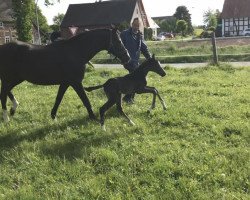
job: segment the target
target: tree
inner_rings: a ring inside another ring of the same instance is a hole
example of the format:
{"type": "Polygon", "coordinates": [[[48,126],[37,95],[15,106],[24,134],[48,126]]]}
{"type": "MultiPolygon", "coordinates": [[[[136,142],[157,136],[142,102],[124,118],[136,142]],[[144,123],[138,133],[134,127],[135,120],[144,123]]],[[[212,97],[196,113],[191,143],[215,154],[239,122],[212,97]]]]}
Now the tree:
{"type": "MultiPolygon", "coordinates": [[[[50,28],[47,22],[47,19],[46,18],[42,13],[41,9],[38,7],[37,11],[38,15],[38,19],[40,32],[42,37],[42,41],[46,41],[47,37],[47,33],[50,32],[50,28]]],[[[32,18],[31,16],[32,24],[36,26],[37,26],[36,15],[35,8],[36,10],[36,5],[33,1],[32,8],[32,18]]]]}
{"type": "Polygon", "coordinates": [[[188,26],[187,22],[184,20],[178,20],[176,24],[176,28],[177,32],[182,34],[183,37],[186,33],[188,26]]]}
{"type": "Polygon", "coordinates": [[[159,26],[160,28],[159,32],[175,32],[176,28],[176,20],[174,17],[166,20],[156,20],[156,22],[159,26]]]}
{"type": "Polygon", "coordinates": [[[64,17],[64,14],[60,13],[57,14],[57,15],[53,17],[53,25],[50,26],[52,30],[56,32],[60,31],[60,26],[64,17]]]}
{"type": "MultiPolygon", "coordinates": [[[[53,5],[54,4],[54,0],[44,0],[44,2],[46,6],[53,5]]],[[[57,2],[60,2],[60,0],[57,0],[57,2]]]]}
{"type": "Polygon", "coordinates": [[[217,27],[218,19],[217,21],[217,16],[216,12],[210,9],[206,11],[205,12],[203,15],[203,21],[207,28],[213,27],[215,28],[217,27]]]}
{"type": "MultiPolygon", "coordinates": [[[[222,35],[222,20],[220,16],[221,16],[221,12],[218,9],[214,11],[210,9],[206,11],[205,11],[203,15],[203,21],[205,25],[205,28],[208,30],[212,30],[214,29],[216,37],[221,37],[222,35]]],[[[237,30],[237,25],[236,28],[237,30]]]]}
{"type": "MultiPolygon", "coordinates": [[[[34,25],[37,26],[36,19],[36,14],[35,9],[36,11],[36,5],[34,0],[13,0],[13,8],[15,21],[18,38],[18,39],[22,41],[29,42],[32,40],[32,28],[34,25]]],[[[38,18],[40,30],[40,32],[44,33],[43,36],[47,36],[46,35],[45,33],[49,32],[49,27],[47,23],[47,20],[44,15],[42,15],[41,9],[38,8],[38,18]]],[[[43,40],[45,40],[45,37],[43,37],[43,40]]]]}
{"type": "Polygon", "coordinates": [[[179,8],[178,6],[174,15],[174,17],[178,20],[185,20],[187,24],[187,34],[193,34],[194,28],[193,30],[191,19],[191,14],[190,16],[189,11],[186,6],[179,6],[179,8]]]}
{"type": "Polygon", "coordinates": [[[122,31],[130,27],[130,26],[129,22],[125,21],[121,22],[121,23],[117,25],[118,30],[121,31],[122,31]]]}
{"type": "Polygon", "coordinates": [[[13,7],[17,33],[18,35],[18,39],[22,41],[31,41],[32,37],[32,25],[31,21],[32,5],[32,0],[12,0],[13,7]]]}

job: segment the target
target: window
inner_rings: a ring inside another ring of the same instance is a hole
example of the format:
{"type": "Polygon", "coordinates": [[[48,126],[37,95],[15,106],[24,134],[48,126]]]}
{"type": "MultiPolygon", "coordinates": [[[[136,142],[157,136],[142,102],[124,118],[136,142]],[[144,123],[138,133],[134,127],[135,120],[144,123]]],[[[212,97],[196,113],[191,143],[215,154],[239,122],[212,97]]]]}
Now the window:
{"type": "Polygon", "coordinates": [[[10,36],[5,36],[5,43],[9,43],[10,41],[10,36]]]}
{"type": "Polygon", "coordinates": [[[3,22],[0,21],[0,27],[3,27],[3,22]]]}

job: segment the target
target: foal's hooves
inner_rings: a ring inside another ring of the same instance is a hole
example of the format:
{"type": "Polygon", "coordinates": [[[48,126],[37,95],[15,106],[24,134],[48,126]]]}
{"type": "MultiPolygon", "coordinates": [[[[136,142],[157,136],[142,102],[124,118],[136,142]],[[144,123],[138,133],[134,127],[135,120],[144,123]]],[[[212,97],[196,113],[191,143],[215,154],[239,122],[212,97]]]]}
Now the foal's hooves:
{"type": "Polygon", "coordinates": [[[11,108],[10,111],[10,115],[13,116],[14,115],[16,110],[13,108],[11,108]]]}

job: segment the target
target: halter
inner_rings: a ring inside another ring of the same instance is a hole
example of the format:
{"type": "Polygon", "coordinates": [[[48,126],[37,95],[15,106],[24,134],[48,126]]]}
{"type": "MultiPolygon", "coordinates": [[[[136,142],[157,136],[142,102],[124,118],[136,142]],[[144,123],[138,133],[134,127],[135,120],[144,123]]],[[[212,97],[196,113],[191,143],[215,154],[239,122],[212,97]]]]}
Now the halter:
{"type": "MultiPolygon", "coordinates": [[[[114,48],[112,36],[112,30],[110,30],[110,38],[109,42],[108,53],[111,53],[112,51],[112,50],[117,52],[119,54],[123,54],[122,50],[117,50],[114,48]]],[[[121,63],[125,65],[129,63],[129,61],[124,63],[125,62],[120,61],[123,62],[121,63]]],[[[116,55],[114,59],[117,59],[117,57],[116,55]]]]}

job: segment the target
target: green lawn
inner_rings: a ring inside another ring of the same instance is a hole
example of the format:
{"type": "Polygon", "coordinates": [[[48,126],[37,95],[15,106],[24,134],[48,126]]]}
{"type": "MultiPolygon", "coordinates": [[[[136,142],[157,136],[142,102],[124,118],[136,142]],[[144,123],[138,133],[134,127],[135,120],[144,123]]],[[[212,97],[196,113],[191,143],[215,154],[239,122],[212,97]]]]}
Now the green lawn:
{"type": "MultiPolygon", "coordinates": [[[[36,86],[28,83],[24,83],[15,88],[14,92],[20,104],[16,114],[8,124],[0,123],[0,199],[33,199],[37,200],[52,199],[115,199],[140,199],[157,200],[208,199],[245,200],[250,199],[250,147],[250,68],[234,69],[226,65],[218,67],[210,67],[195,69],[185,69],[179,70],[166,68],[168,76],[161,78],[151,73],[148,78],[148,84],[156,87],[167,103],[168,107],[167,111],[163,111],[158,100],[156,109],[149,114],[145,111],[150,107],[152,97],[148,95],[136,95],[136,104],[123,106],[125,111],[137,125],[130,126],[126,120],[120,117],[114,108],[107,113],[106,122],[107,131],[103,132],[98,123],[89,120],[85,109],[72,89],[68,90],[59,109],[57,121],[51,121],[50,116],[50,109],[52,108],[58,87],[36,86]]],[[[83,84],[87,86],[103,83],[107,78],[125,74],[125,70],[107,70],[100,69],[87,72],[83,84]]],[[[99,107],[107,100],[101,89],[88,94],[97,115],[99,107]]]]}

